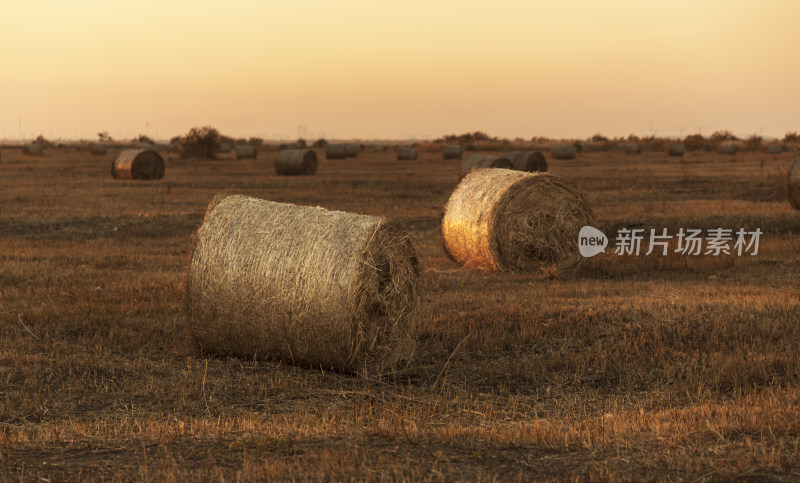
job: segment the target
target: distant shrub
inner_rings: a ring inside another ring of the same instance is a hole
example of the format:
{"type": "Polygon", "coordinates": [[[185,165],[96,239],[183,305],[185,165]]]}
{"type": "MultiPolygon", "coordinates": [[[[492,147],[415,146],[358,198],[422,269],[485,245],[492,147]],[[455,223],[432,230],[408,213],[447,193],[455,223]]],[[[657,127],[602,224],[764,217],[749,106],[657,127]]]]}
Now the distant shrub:
{"type": "Polygon", "coordinates": [[[312,147],[317,148],[325,148],[328,143],[326,139],[320,138],[313,142],[312,147]]]}
{"type": "Polygon", "coordinates": [[[683,144],[687,151],[691,151],[708,150],[709,147],[706,139],[700,134],[692,134],[694,135],[689,135],[684,138],[683,144]]]}
{"type": "Polygon", "coordinates": [[[134,143],[144,143],[152,145],[153,145],[157,144],[148,136],[143,134],[141,134],[136,138],[134,139],[134,143]]]}
{"type": "Polygon", "coordinates": [[[215,153],[220,150],[220,135],[216,128],[208,126],[200,128],[194,127],[184,136],[180,137],[178,142],[181,152],[181,157],[194,157],[212,159],[216,158],[215,153]]]}
{"type": "Polygon", "coordinates": [[[763,141],[761,137],[757,135],[752,135],[744,141],[744,145],[743,146],[744,150],[749,151],[758,151],[762,149],[763,145],[763,141]]]}
{"type": "Polygon", "coordinates": [[[34,143],[39,145],[43,147],[44,148],[52,148],[56,145],[52,142],[43,137],[43,135],[39,135],[34,141],[34,143]]]}
{"type": "Polygon", "coordinates": [[[608,138],[603,135],[598,133],[598,134],[593,135],[590,139],[590,141],[595,142],[608,142],[610,138],[608,138]]]}
{"type": "Polygon", "coordinates": [[[784,137],[783,140],[784,143],[800,143],[800,135],[796,132],[787,132],[784,137]]]}

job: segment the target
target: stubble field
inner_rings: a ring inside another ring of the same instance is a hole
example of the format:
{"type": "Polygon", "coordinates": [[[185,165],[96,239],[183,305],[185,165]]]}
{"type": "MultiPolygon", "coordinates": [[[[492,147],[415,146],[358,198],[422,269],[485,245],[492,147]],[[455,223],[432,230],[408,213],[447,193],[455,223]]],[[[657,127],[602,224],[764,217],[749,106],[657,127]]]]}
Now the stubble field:
{"type": "Polygon", "coordinates": [[[618,152],[585,153],[570,161],[548,160],[552,172],[573,179],[592,205],[600,228],[610,236],[621,228],[762,229],[757,256],[613,255],[613,247],[569,272],[546,270],[531,274],[501,274],[463,269],[447,257],[437,227],[443,206],[458,182],[458,160],[442,160],[438,153],[422,152],[418,161],[396,161],[393,153],[364,151],[355,159],[325,161],[321,150],[319,173],[309,177],[277,177],[273,168],[274,152],[261,152],[257,160],[185,160],[166,154],[166,177],[159,182],[117,181],[110,177],[110,163],[118,150],[101,157],[69,149],[50,149],[41,158],[3,148],[0,183],[0,481],[125,480],[253,481],[261,479],[332,480],[729,479],[798,480],[800,469],[800,214],[785,201],[785,178],[795,155],[689,153],[678,159],[656,151],[631,156],[618,152]],[[409,329],[417,344],[410,362],[375,380],[308,369],[277,362],[219,357],[198,352],[185,325],[185,281],[192,238],[211,199],[220,191],[398,219],[411,229],[419,254],[425,288],[409,329]]]}

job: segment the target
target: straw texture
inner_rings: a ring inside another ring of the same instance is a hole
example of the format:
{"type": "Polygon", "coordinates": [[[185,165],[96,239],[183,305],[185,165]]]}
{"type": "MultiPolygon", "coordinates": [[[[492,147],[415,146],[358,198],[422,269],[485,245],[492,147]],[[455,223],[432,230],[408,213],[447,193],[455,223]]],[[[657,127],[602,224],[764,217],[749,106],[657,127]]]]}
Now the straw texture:
{"type": "Polygon", "coordinates": [[[418,158],[418,154],[417,150],[411,147],[407,146],[399,146],[397,154],[397,160],[415,160],[418,158]]]}
{"type": "Polygon", "coordinates": [[[795,160],[788,176],[787,192],[790,203],[796,209],[800,210],[800,155],[795,160]]]}
{"type": "Polygon", "coordinates": [[[473,172],[463,179],[447,202],[441,226],[442,235],[446,249],[455,260],[466,266],[491,270],[530,271],[554,265],[561,269],[570,268],[582,259],[578,249],[578,234],[582,226],[596,224],[591,208],[582,194],[570,181],[549,173],[530,173],[501,169],[490,169],[473,172]]]}
{"type": "Polygon", "coordinates": [[[505,153],[501,156],[510,160],[515,170],[530,172],[542,172],[547,171],[548,167],[546,159],[540,151],[515,151],[505,153]]]}
{"type": "Polygon", "coordinates": [[[460,175],[462,178],[471,172],[477,170],[491,168],[498,168],[513,169],[514,167],[511,161],[507,158],[500,156],[496,156],[473,154],[462,160],[460,170],[460,175]]]}
{"type": "Polygon", "coordinates": [[[288,149],[277,152],[274,164],[277,175],[311,175],[316,173],[318,168],[318,162],[316,154],[312,149],[288,149]]]}
{"type": "Polygon", "coordinates": [[[112,176],[116,179],[152,180],[163,179],[165,172],[165,167],[163,159],[157,152],[149,150],[135,149],[129,149],[121,152],[112,163],[112,176]]]}
{"type": "Polygon", "coordinates": [[[411,346],[406,331],[409,318],[416,303],[420,275],[415,249],[404,228],[384,218],[331,211],[316,207],[306,207],[260,200],[240,195],[231,195],[212,202],[197,236],[191,259],[187,289],[188,319],[192,334],[203,350],[220,354],[281,360],[315,368],[337,369],[364,374],[380,373],[410,355],[411,346]]]}

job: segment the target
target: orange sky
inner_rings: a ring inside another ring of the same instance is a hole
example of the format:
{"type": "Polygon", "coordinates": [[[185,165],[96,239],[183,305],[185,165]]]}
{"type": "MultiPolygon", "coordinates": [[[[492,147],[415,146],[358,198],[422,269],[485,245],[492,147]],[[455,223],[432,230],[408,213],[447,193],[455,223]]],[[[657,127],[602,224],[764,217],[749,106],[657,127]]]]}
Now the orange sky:
{"type": "Polygon", "coordinates": [[[0,73],[0,138],[34,137],[95,139],[100,130],[120,139],[145,134],[162,139],[182,134],[195,126],[212,125],[227,135],[296,138],[300,124],[307,126],[307,137],[350,138],[432,137],[477,130],[504,137],[587,137],[595,133],[676,135],[727,129],[737,133],[782,136],[788,131],[800,131],[800,2],[793,0],[583,0],[415,1],[393,2],[349,0],[242,1],[105,1],[5,0],[0,18],[0,41],[3,63],[0,73]]]}

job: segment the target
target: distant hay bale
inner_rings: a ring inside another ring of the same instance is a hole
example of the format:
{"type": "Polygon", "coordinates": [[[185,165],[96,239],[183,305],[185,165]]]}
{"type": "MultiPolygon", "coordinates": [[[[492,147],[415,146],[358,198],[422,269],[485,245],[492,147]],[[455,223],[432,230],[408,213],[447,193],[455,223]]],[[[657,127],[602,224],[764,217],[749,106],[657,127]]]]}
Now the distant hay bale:
{"type": "Polygon", "coordinates": [[[219,152],[222,153],[230,153],[232,149],[230,144],[228,143],[220,143],[219,152]]]}
{"type": "Polygon", "coordinates": [[[685,148],[683,144],[679,143],[669,143],[667,150],[669,156],[683,156],[685,152],[685,148]]]}
{"type": "Polygon", "coordinates": [[[529,173],[500,169],[474,171],[461,181],[446,204],[441,226],[445,247],[454,259],[465,266],[492,270],[531,271],[555,264],[560,269],[566,269],[578,263],[581,258],[578,245],[578,233],[583,226],[596,224],[591,208],[582,194],[571,182],[550,173],[529,173]]]}
{"type": "Polygon", "coordinates": [[[349,143],[344,145],[345,147],[345,157],[357,157],[357,156],[359,149],[359,144],[349,143]]]}
{"type": "Polygon", "coordinates": [[[638,143],[629,143],[625,145],[625,150],[626,154],[640,154],[642,150],[641,149],[641,145],[638,143]]]}
{"type": "Polygon", "coordinates": [[[397,160],[415,160],[418,158],[418,154],[417,150],[411,147],[407,146],[399,146],[397,154],[397,160]]]}
{"type": "Polygon", "coordinates": [[[783,146],[779,144],[772,144],[768,146],[767,151],[770,154],[782,154],[783,152],[783,146]]]}
{"type": "Polygon", "coordinates": [[[236,155],[236,159],[245,159],[249,158],[256,159],[257,157],[257,150],[256,146],[252,145],[236,145],[235,147],[236,155]]]}
{"type": "Polygon", "coordinates": [[[107,154],[108,150],[108,149],[106,145],[102,143],[90,143],[89,148],[89,152],[93,155],[103,155],[107,154]]]}
{"type": "Polygon", "coordinates": [[[284,150],[293,150],[302,149],[306,148],[306,144],[305,141],[295,141],[297,142],[285,143],[281,143],[279,146],[279,151],[284,150]]]}
{"type": "Polygon", "coordinates": [[[31,143],[22,147],[22,153],[30,155],[43,155],[43,146],[38,143],[31,143]]]}
{"type": "Polygon", "coordinates": [[[444,145],[441,153],[443,159],[460,159],[462,156],[462,147],[459,145],[444,145]]]}
{"type": "Polygon", "coordinates": [[[472,171],[491,168],[495,168],[514,169],[512,162],[507,158],[500,156],[494,156],[477,154],[473,154],[462,160],[460,170],[460,176],[463,178],[472,171]]]}
{"type": "Polygon", "coordinates": [[[277,175],[311,175],[317,173],[318,163],[316,153],[311,149],[287,149],[277,153],[274,164],[277,175]]]}
{"type": "Polygon", "coordinates": [[[788,198],[792,206],[796,209],[800,210],[800,156],[797,156],[788,175],[787,192],[788,198]]]}
{"type": "Polygon", "coordinates": [[[145,150],[158,151],[158,147],[155,145],[150,143],[144,142],[142,143],[138,143],[137,148],[143,150],[145,150]]]}
{"type": "Polygon", "coordinates": [[[420,273],[415,249],[403,226],[383,218],[266,201],[239,195],[232,195],[212,202],[198,233],[191,258],[187,288],[188,321],[191,333],[202,349],[212,353],[250,358],[275,359],[315,368],[337,369],[371,375],[381,372],[408,357],[412,344],[406,332],[410,315],[416,305],[420,273]]]}
{"type": "Polygon", "coordinates": [[[511,152],[503,153],[502,157],[510,160],[514,170],[530,172],[542,172],[547,171],[548,167],[547,162],[543,154],[538,151],[515,151],[511,152]]]}
{"type": "Polygon", "coordinates": [[[555,159],[564,160],[575,159],[577,155],[577,152],[574,146],[570,145],[557,145],[552,148],[552,154],[555,159]]]}
{"type": "Polygon", "coordinates": [[[735,155],[736,153],[736,147],[734,144],[728,143],[724,143],[719,145],[719,152],[720,154],[731,155],[735,155]]]}
{"type": "Polygon", "coordinates": [[[345,159],[347,156],[345,144],[326,144],[326,159],[345,159]]]}
{"type": "Polygon", "coordinates": [[[116,179],[155,180],[164,178],[165,168],[164,161],[160,154],[151,150],[133,149],[129,149],[121,152],[112,163],[112,176],[116,179]]]}

